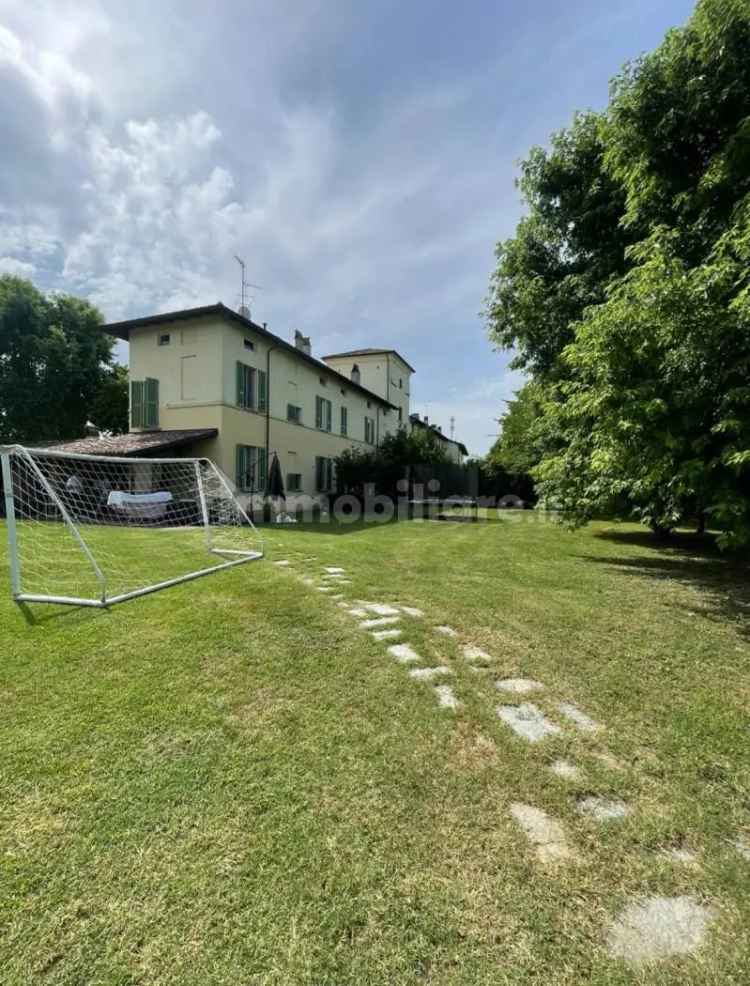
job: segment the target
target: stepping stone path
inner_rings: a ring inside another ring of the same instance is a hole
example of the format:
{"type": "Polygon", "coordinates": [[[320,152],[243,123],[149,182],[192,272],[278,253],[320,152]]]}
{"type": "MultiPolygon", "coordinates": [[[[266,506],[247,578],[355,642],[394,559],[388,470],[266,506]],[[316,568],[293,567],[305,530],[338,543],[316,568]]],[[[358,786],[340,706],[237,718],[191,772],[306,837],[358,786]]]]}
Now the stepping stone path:
{"type": "Polygon", "coordinates": [[[536,691],[542,690],[543,686],[538,682],[531,679],[515,678],[510,678],[496,681],[495,685],[498,690],[518,694],[525,694],[536,691]]]}
{"type": "Polygon", "coordinates": [[[620,820],[630,813],[629,807],[622,801],[593,796],[589,796],[579,801],[577,806],[580,813],[589,815],[598,821],[620,820]]]}
{"type": "Polygon", "coordinates": [[[715,908],[699,903],[689,896],[669,897],[656,896],[633,902],[627,906],[610,926],[607,936],[607,945],[610,955],[623,959],[631,965],[638,967],[660,960],[694,953],[703,942],[707,929],[717,915],[715,908]]]}
{"type": "Polygon", "coordinates": [[[411,678],[420,681],[428,681],[435,677],[443,675],[451,675],[453,672],[446,666],[439,666],[437,667],[412,669],[408,673],[411,678]]]}
{"type": "Polygon", "coordinates": [[[492,656],[480,648],[473,645],[465,645],[462,649],[462,654],[465,660],[469,662],[478,661],[482,661],[487,662],[492,661],[492,656]]]}
{"type": "Polygon", "coordinates": [[[363,608],[380,616],[399,616],[401,611],[397,608],[389,605],[373,603],[368,603],[366,604],[362,604],[363,608]]]}
{"type": "Polygon", "coordinates": [[[573,859],[575,855],[568,846],[564,830],[561,824],[541,810],[532,806],[520,803],[513,803],[510,807],[511,815],[535,848],[538,859],[543,863],[553,863],[573,859]]]}
{"type": "Polygon", "coordinates": [[[358,625],[362,629],[371,629],[396,623],[400,621],[400,617],[396,616],[389,617],[382,617],[364,620],[358,625]]]}
{"type": "Polygon", "coordinates": [[[573,781],[582,779],[583,774],[579,768],[569,761],[564,759],[560,759],[555,761],[551,764],[549,769],[558,776],[564,779],[573,781]]]}
{"type": "MultiPolygon", "coordinates": [[[[610,926],[607,935],[607,944],[610,954],[637,966],[673,956],[692,954],[702,942],[707,928],[716,916],[715,910],[688,897],[655,897],[629,904],[610,926]]],[[[577,854],[569,847],[562,824],[535,806],[514,802],[510,807],[511,815],[533,847],[540,863],[550,865],[577,860],[577,854]]],[[[353,606],[338,595],[331,597],[379,642],[402,636],[401,628],[394,627],[402,614],[415,618],[424,617],[423,610],[409,606],[397,606],[360,600],[353,606]]],[[[547,718],[537,706],[529,702],[518,705],[499,705],[496,709],[497,716],[519,736],[532,743],[562,732],[561,727],[547,718]]],[[[578,812],[603,822],[622,819],[630,813],[630,808],[620,800],[588,795],[577,803],[578,812]]],[[[602,727],[571,702],[559,702],[556,707],[558,712],[583,732],[595,732],[602,727]]],[[[507,678],[494,681],[496,690],[516,695],[524,695],[543,690],[543,683],[527,678],[507,678]]],[[[482,666],[494,661],[491,655],[477,646],[469,644],[460,649],[473,672],[486,672],[491,669],[482,666]]],[[[329,593],[346,584],[351,584],[343,568],[326,567],[317,591],[329,593]]],[[[557,759],[547,767],[556,776],[569,781],[580,781],[584,777],[581,769],[567,759],[557,759]]],[[[440,709],[455,710],[461,705],[451,685],[437,684],[433,688],[440,709]]],[[[387,647],[388,654],[404,665],[419,662],[421,658],[408,643],[398,643],[387,647]]],[[[453,674],[449,666],[409,669],[409,677],[416,682],[431,682],[434,678],[453,674]]],[[[673,847],[661,850],[659,856],[672,862],[697,866],[695,853],[683,848],[673,847]]],[[[740,836],[733,846],[745,859],[750,860],[750,841],[740,836]]],[[[459,634],[449,625],[437,625],[433,631],[443,636],[456,638],[459,634]]],[[[607,754],[595,754],[610,769],[621,769],[622,765],[607,754]]],[[[274,562],[278,567],[289,567],[289,560],[274,562]]],[[[306,585],[315,585],[313,578],[301,577],[306,585]]]]}
{"type": "Polygon", "coordinates": [[[517,706],[498,706],[496,712],[499,718],[514,730],[516,734],[530,742],[538,742],[547,736],[562,732],[560,727],[546,718],[538,708],[531,703],[524,703],[517,706]]]}
{"type": "Polygon", "coordinates": [[[443,684],[438,685],[434,688],[438,701],[440,708],[455,709],[460,705],[450,685],[443,684]]]}
{"type": "Polygon", "coordinates": [[[407,644],[397,644],[388,647],[388,653],[401,663],[407,663],[419,661],[419,655],[407,644]]]}
{"type": "Polygon", "coordinates": [[[557,710],[564,716],[575,724],[581,731],[588,732],[595,732],[601,727],[584,713],[571,703],[563,702],[557,705],[557,710]]]}

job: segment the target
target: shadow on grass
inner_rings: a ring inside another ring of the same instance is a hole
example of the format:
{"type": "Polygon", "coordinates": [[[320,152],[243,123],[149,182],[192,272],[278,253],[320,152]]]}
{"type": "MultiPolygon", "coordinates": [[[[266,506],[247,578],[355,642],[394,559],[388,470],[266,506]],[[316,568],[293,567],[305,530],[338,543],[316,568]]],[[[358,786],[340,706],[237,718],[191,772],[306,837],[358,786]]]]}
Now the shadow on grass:
{"type": "Polygon", "coordinates": [[[29,604],[24,602],[18,602],[14,604],[22,616],[27,626],[38,626],[62,619],[72,623],[86,622],[100,617],[109,611],[105,608],[98,608],[87,606],[65,605],[42,603],[29,604]]]}
{"type": "MultiPolygon", "coordinates": [[[[256,527],[262,533],[274,531],[289,534],[296,532],[303,533],[326,534],[332,536],[356,534],[379,529],[388,530],[399,524],[421,524],[439,525],[448,529],[466,526],[466,521],[460,518],[449,518],[442,520],[431,518],[393,518],[387,521],[375,519],[358,520],[350,523],[342,522],[335,519],[325,521],[303,522],[292,524],[257,523],[256,527]]],[[[498,517],[490,518],[481,518],[476,522],[471,523],[470,527],[481,527],[487,524],[503,524],[505,519],[498,517]]]]}
{"type": "Polygon", "coordinates": [[[629,531],[604,531],[596,534],[598,539],[625,546],[649,549],[649,554],[604,556],[584,555],[585,560],[643,578],[676,583],[692,587],[701,593],[704,601],[702,613],[705,617],[723,623],[732,622],[744,638],[750,639],[750,565],[746,560],[721,554],[713,538],[679,532],[666,541],[660,542],[647,532],[629,531]]]}

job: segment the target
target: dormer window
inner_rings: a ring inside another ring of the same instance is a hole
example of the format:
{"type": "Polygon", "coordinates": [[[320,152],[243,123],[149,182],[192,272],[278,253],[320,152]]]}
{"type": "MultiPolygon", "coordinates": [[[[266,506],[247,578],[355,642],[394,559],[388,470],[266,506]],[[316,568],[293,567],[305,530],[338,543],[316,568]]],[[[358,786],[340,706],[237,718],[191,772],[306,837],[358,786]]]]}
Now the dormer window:
{"type": "Polygon", "coordinates": [[[243,340],[243,345],[245,349],[252,351],[255,349],[255,345],[253,341],[249,338],[245,337],[243,340]]]}
{"type": "Polygon", "coordinates": [[[163,333],[158,336],[158,345],[163,346],[170,345],[171,337],[170,333],[163,333]]]}

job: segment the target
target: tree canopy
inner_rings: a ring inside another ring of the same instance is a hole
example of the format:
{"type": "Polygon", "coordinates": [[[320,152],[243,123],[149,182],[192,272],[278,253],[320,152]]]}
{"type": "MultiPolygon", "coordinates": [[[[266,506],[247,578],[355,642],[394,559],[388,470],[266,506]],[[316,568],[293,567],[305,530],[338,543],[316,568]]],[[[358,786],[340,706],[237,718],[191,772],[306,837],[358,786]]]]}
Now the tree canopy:
{"type": "Polygon", "coordinates": [[[0,439],[5,442],[38,442],[83,436],[85,421],[107,405],[107,423],[100,426],[120,430],[127,430],[127,390],[124,399],[125,414],[123,419],[123,390],[127,385],[122,371],[112,369],[113,340],[101,330],[102,318],[98,311],[85,301],[63,294],[44,295],[26,280],[4,274],[0,279],[0,439]]]}
{"type": "Polygon", "coordinates": [[[521,185],[529,212],[512,240],[500,245],[485,312],[493,341],[516,350],[516,362],[531,374],[540,412],[531,451],[542,459],[534,469],[541,494],[559,504],[568,520],[580,524],[602,510],[625,509],[662,532],[694,518],[718,527],[723,545],[750,544],[750,58],[750,7],[745,0],[701,0],[686,27],[670,32],[657,50],[626,66],[612,84],[609,106],[603,113],[576,117],[569,129],[553,137],[550,150],[534,149],[522,170],[521,185]]]}

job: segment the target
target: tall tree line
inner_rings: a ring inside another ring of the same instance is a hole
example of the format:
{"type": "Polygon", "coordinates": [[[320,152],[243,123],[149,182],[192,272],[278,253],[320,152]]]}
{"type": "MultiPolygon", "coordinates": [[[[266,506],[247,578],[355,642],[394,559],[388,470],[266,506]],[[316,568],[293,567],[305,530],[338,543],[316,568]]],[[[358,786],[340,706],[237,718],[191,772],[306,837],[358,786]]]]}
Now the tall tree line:
{"type": "Polygon", "coordinates": [[[621,511],[639,517],[660,535],[687,521],[718,528],[723,546],[750,544],[750,57],[750,3],[746,0],[700,0],[685,27],[669,32],[658,49],[625,66],[612,83],[607,110],[576,115],[568,128],[553,136],[548,149],[534,148],[522,166],[520,186],[528,210],[511,240],[498,244],[485,313],[492,341],[515,352],[514,366],[524,369],[531,379],[508,412],[515,418],[493,455],[525,448],[541,495],[560,506],[568,520],[579,525],[601,512],[621,511]]]}

